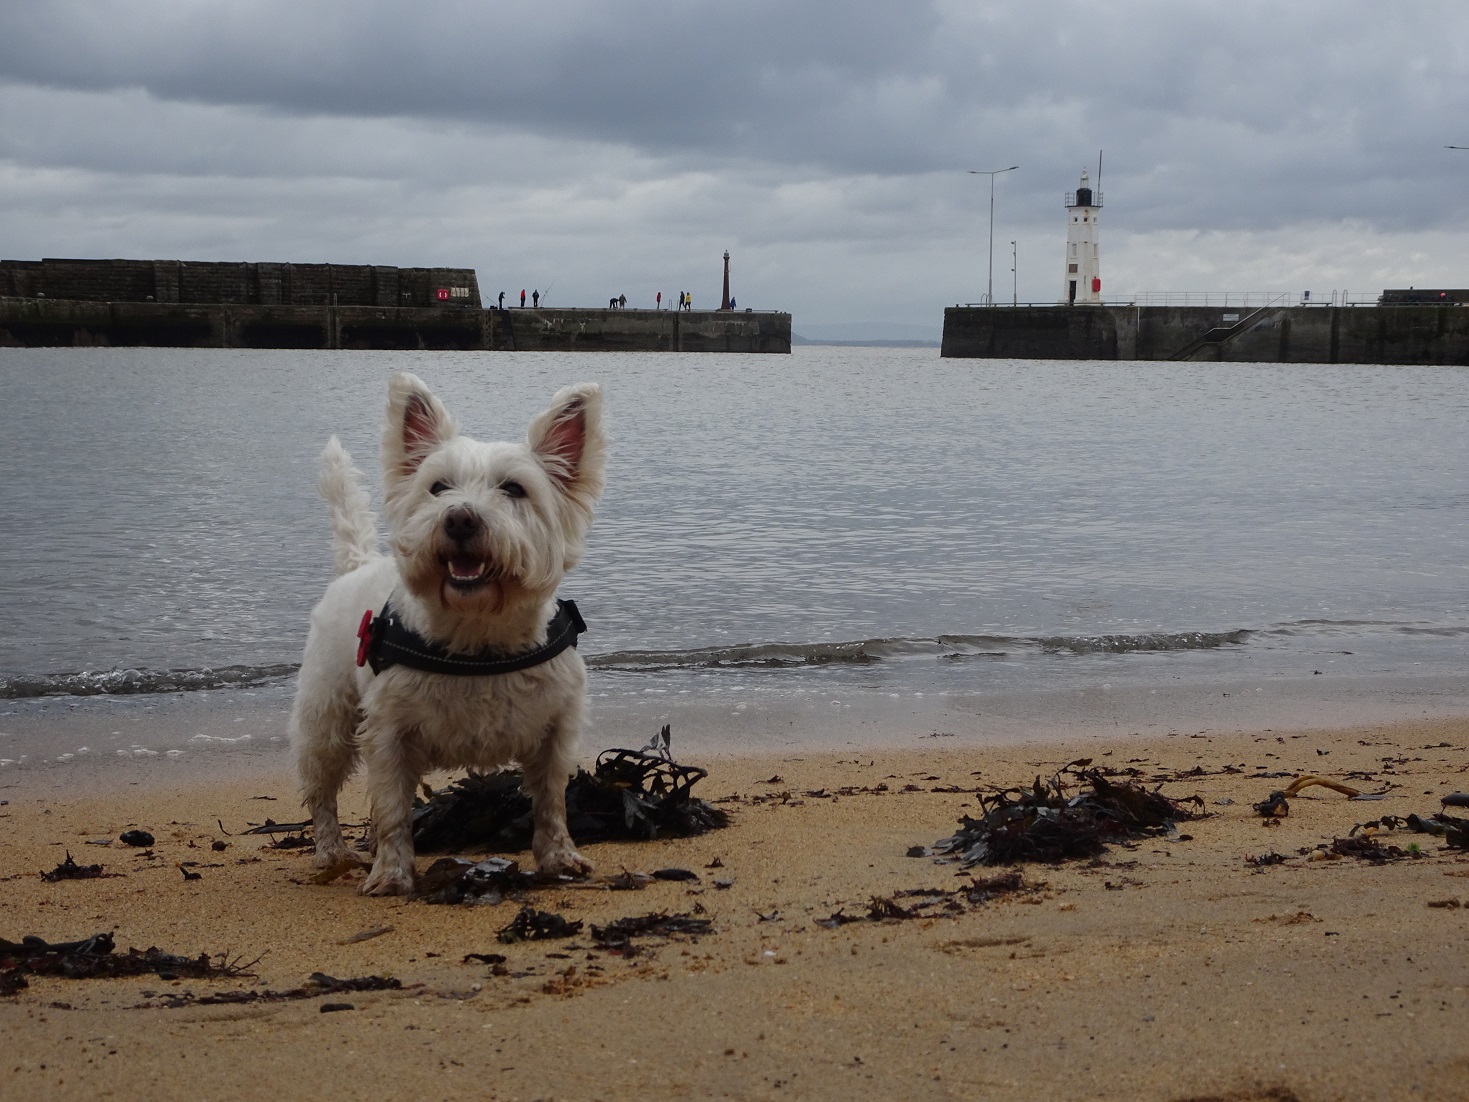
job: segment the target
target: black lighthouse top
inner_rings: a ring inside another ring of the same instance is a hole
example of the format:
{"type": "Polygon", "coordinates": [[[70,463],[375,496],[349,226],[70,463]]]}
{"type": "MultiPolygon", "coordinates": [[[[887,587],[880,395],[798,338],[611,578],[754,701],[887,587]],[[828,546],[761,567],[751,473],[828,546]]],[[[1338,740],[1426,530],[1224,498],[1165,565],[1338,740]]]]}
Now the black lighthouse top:
{"type": "Polygon", "coordinates": [[[1083,169],[1078,189],[1073,193],[1068,193],[1066,199],[1066,207],[1102,207],[1102,196],[1100,192],[1094,193],[1091,187],[1088,173],[1083,169]]]}

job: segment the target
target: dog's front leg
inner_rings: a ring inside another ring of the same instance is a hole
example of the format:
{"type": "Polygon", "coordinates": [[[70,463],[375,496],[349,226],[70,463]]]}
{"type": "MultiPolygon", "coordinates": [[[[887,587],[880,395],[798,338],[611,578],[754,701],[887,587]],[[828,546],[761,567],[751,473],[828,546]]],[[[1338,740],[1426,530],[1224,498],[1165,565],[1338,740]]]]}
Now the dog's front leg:
{"type": "Polygon", "coordinates": [[[536,752],[522,763],[524,786],[533,803],[533,830],[532,849],[538,872],[544,875],[566,875],[584,876],[593,870],[592,864],[577,852],[566,825],[566,785],[575,765],[569,748],[575,745],[578,732],[563,719],[552,723],[536,752]]]}
{"type": "Polygon", "coordinates": [[[360,890],[367,895],[408,895],[414,891],[415,875],[411,814],[413,793],[421,772],[408,739],[393,728],[365,726],[362,733],[362,752],[367,774],[367,784],[376,839],[376,855],[372,869],[360,890]]]}

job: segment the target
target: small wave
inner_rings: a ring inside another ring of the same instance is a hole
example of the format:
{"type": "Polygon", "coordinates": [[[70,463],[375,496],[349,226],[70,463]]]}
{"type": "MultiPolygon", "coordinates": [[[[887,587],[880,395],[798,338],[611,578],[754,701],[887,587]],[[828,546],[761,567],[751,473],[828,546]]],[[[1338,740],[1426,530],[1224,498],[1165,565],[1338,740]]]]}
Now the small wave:
{"type": "Polygon", "coordinates": [[[1436,624],[1422,621],[1305,619],[1275,625],[1262,630],[1261,634],[1284,636],[1309,635],[1360,635],[1378,632],[1413,636],[1420,635],[1448,638],[1455,638],[1469,635],[1469,626],[1449,624],[1436,624]]]}
{"type": "Polygon", "coordinates": [[[1252,633],[1248,628],[1222,632],[1186,632],[1060,636],[944,635],[932,639],[884,638],[832,643],[754,643],[679,651],[622,651],[586,657],[590,668],[639,673],[699,669],[773,669],[803,667],[868,665],[884,661],[927,657],[949,660],[1004,658],[1017,651],[1050,654],[1139,653],[1211,649],[1246,642],[1252,633]]]}
{"type": "Polygon", "coordinates": [[[47,675],[24,675],[0,676],[0,699],[19,699],[54,696],[128,695],[194,691],[255,686],[294,675],[299,667],[295,663],[256,666],[235,665],[217,668],[163,670],[129,669],[47,675]]]}
{"type": "Polygon", "coordinates": [[[1115,634],[1045,637],[1036,641],[1048,652],[1068,652],[1073,654],[1184,651],[1211,649],[1246,642],[1252,632],[1246,628],[1225,632],[1202,632],[1115,634]]]}
{"type": "Polygon", "coordinates": [[[648,672],[683,669],[754,668],[784,668],[827,665],[864,665],[880,661],[889,642],[884,639],[826,644],[756,643],[678,651],[623,651],[587,656],[587,666],[596,669],[648,672]]]}
{"type": "MultiPolygon", "coordinates": [[[[1026,654],[1063,655],[1113,654],[1202,650],[1244,643],[1254,633],[1247,628],[1232,631],[1040,636],[980,635],[941,635],[934,638],[885,638],[819,643],[762,642],[681,650],[627,650],[584,656],[591,669],[639,674],[671,671],[784,669],[864,666],[882,662],[933,659],[947,662],[997,659],[1026,654]]],[[[134,695],[248,687],[276,681],[296,675],[297,663],[251,666],[239,665],[216,668],[156,670],[128,669],[48,675],[0,676],[0,700],[56,696],[134,695]]]]}

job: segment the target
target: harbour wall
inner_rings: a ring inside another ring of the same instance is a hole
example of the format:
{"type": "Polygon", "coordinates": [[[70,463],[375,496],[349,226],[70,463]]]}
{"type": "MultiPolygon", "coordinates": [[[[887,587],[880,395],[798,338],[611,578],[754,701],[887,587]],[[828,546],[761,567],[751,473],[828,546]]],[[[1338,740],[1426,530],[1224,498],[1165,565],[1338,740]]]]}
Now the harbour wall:
{"type": "Polygon", "coordinates": [[[481,306],[476,274],[471,268],[399,268],[395,266],[150,260],[46,258],[38,261],[0,260],[0,296],[75,301],[219,305],[426,307],[445,305],[473,308],[481,306]]]}
{"type": "Polygon", "coordinates": [[[1177,360],[1228,362],[1417,364],[1469,365],[1469,308],[1455,305],[1279,306],[1250,308],[1133,306],[1108,304],[1084,306],[952,307],[945,310],[942,356],[958,358],[1177,360]]]}
{"type": "Polygon", "coordinates": [[[570,309],[481,309],[462,306],[284,305],[231,302],[227,303],[110,301],[0,295],[0,347],[134,346],[244,348],[573,351],[791,352],[791,314],[782,312],[570,309]]]}
{"type": "Polygon", "coordinates": [[[497,347],[521,350],[656,351],[786,353],[791,351],[791,315],[786,312],[568,309],[517,309],[487,312],[495,318],[497,347]]]}

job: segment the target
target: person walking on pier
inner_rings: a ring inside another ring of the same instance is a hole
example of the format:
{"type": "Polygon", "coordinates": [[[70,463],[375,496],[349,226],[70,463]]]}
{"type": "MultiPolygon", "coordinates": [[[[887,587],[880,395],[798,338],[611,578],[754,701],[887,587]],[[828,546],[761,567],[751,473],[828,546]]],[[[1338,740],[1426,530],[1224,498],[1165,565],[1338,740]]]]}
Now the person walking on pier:
{"type": "Polygon", "coordinates": [[[498,295],[498,303],[499,309],[503,311],[504,305],[505,292],[501,290],[498,295]]]}
{"type": "Polygon", "coordinates": [[[538,289],[532,291],[532,302],[533,308],[538,308],[540,297],[538,289]]]}
{"type": "Polygon", "coordinates": [[[656,309],[661,310],[661,291],[658,291],[656,298],[656,309]]]}

